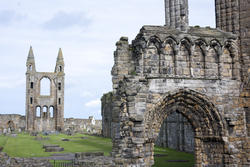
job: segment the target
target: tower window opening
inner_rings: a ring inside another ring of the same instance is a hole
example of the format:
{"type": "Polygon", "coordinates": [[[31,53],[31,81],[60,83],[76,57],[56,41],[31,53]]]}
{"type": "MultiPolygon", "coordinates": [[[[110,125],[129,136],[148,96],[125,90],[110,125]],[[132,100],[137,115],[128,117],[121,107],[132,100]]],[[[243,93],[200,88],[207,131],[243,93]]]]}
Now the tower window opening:
{"type": "Polygon", "coordinates": [[[59,98],[58,101],[59,104],[61,104],[61,98],[59,98]]]}
{"type": "Polygon", "coordinates": [[[33,82],[30,83],[30,88],[33,89],[33,82]]]}
{"type": "Polygon", "coordinates": [[[58,90],[61,90],[61,83],[58,83],[58,90]]]}
{"type": "Polygon", "coordinates": [[[54,116],[54,107],[52,105],[49,109],[50,114],[50,118],[53,118],[54,116]]]}
{"type": "Polygon", "coordinates": [[[36,108],[36,117],[41,117],[41,108],[42,107],[38,106],[36,108]]]}
{"type": "Polygon", "coordinates": [[[32,65],[29,65],[29,69],[28,67],[29,71],[32,71],[32,65]]]}
{"type": "Polygon", "coordinates": [[[34,98],[30,97],[30,104],[33,104],[33,99],[34,98]]]}
{"type": "Polygon", "coordinates": [[[62,66],[59,66],[59,72],[62,72],[62,66]]]}

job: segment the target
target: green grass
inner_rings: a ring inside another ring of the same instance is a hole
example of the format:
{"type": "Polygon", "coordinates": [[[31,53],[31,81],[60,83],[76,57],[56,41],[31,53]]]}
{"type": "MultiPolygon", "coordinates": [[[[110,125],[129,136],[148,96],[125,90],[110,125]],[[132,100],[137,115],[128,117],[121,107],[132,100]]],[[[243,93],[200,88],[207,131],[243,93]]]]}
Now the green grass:
{"type": "Polygon", "coordinates": [[[0,146],[3,146],[4,148],[3,152],[6,152],[9,156],[14,157],[42,157],[49,156],[54,153],[52,152],[44,152],[44,149],[42,149],[43,144],[56,144],[64,148],[64,151],[60,153],[64,153],[85,152],[100,152],[98,151],[104,152],[105,155],[109,155],[109,152],[111,152],[112,148],[111,140],[107,138],[98,137],[79,134],[73,136],[69,136],[62,134],[56,135],[42,136],[45,137],[49,137],[49,140],[43,140],[39,141],[34,139],[36,138],[27,134],[18,134],[18,136],[14,138],[15,137],[5,136],[0,136],[0,146]],[[62,138],[66,138],[71,140],[69,141],[61,141],[62,138]],[[82,139],[79,137],[86,137],[86,139],[82,139]]]}
{"type": "MultiPolygon", "coordinates": [[[[69,136],[62,134],[56,135],[42,136],[50,138],[47,140],[43,140],[39,141],[34,139],[36,138],[27,134],[18,134],[17,137],[4,136],[0,136],[0,146],[3,146],[4,148],[3,152],[6,152],[9,156],[14,157],[42,157],[49,156],[54,153],[43,152],[45,151],[42,148],[43,144],[56,144],[64,148],[64,151],[60,153],[88,152],[103,152],[107,157],[112,150],[112,146],[111,139],[99,137],[85,135],[81,134],[77,134],[73,136],[69,136]],[[62,138],[70,139],[70,141],[62,141],[62,138]],[[85,137],[85,139],[81,139],[81,137],[85,137]]],[[[194,158],[192,154],[182,152],[178,152],[172,149],[155,147],[155,154],[165,154],[168,156],[162,157],[155,157],[155,163],[154,167],[192,167],[194,163],[194,158]],[[167,160],[187,160],[190,162],[167,162],[167,160]]]]}
{"type": "Polygon", "coordinates": [[[155,157],[155,163],[153,167],[193,167],[194,165],[194,158],[193,154],[182,152],[177,151],[172,149],[166,148],[155,147],[154,152],[155,150],[154,154],[166,154],[166,156],[164,157],[155,157]],[[190,162],[167,162],[167,160],[187,160],[190,162]]]}

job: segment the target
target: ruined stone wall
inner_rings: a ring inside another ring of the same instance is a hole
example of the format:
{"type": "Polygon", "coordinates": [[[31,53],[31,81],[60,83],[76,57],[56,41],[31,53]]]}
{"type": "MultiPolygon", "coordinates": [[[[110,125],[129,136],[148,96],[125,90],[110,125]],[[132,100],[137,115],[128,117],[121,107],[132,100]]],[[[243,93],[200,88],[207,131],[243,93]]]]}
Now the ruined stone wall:
{"type": "Polygon", "coordinates": [[[102,122],[102,133],[103,137],[107,137],[111,138],[112,134],[112,118],[113,102],[113,93],[111,92],[104,94],[101,99],[101,106],[102,122]]]}
{"type": "Polygon", "coordinates": [[[113,155],[117,164],[129,165],[150,166],[153,164],[153,144],[159,134],[160,128],[166,118],[178,111],[190,122],[194,131],[194,148],[195,152],[196,166],[236,166],[249,165],[246,156],[244,148],[247,148],[246,128],[244,109],[240,104],[241,81],[240,72],[241,68],[240,63],[237,36],[217,29],[208,28],[190,27],[185,31],[181,31],[162,26],[144,26],[140,31],[135,40],[130,45],[127,38],[123,37],[116,44],[117,48],[114,54],[115,63],[112,69],[114,101],[113,106],[113,113],[119,116],[118,122],[113,140],[113,155]]]}
{"type": "MultiPolygon", "coordinates": [[[[96,120],[92,117],[88,118],[90,119],[65,118],[64,121],[64,126],[62,130],[66,131],[68,129],[72,130],[75,132],[87,132],[93,134],[101,134],[102,128],[102,121],[100,120],[96,120]]],[[[25,116],[14,114],[0,114],[0,133],[22,132],[26,130],[26,120],[25,116]]],[[[38,118],[36,119],[37,127],[38,131],[43,131],[44,128],[46,132],[47,131],[54,131],[54,129],[50,130],[48,130],[49,128],[54,126],[55,124],[53,119],[49,118],[45,120],[40,119],[42,118],[38,118]],[[46,123],[42,122],[42,123],[39,121],[47,121],[46,123]],[[44,127],[44,126],[48,126],[49,127],[44,127]]]]}
{"type": "Polygon", "coordinates": [[[64,107],[64,63],[61,48],[59,51],[56,63],[55,72],[37,72],[35,66],[35,60],[32,48],[30,48],[26,64],[27,69],[26,74],[26,127],[28,131],[53,131],[57,130],[59,131],[63,129],[64,107]],[[44,79],[48,79],[50,83],[49,87],[50,91],[48,95],[41,94],[41,81],[44,79]]]}
{"type": "Polygon", "coordinates": [[[0,152],[0,166],[3,167],[25,167],[23,166],[28,167],[52,167],[51,162],[50,164],[49,160],[40,160],[33,158],[12,158],[10,157],[5,153],[0,152]]]}
{"type": "MultiPolygon", "coordinates": [[[[194,134],[193,129],[191,125],[187,120],[187,119],[180,114],[174,113],[172,115],[167,118],[166,118],[161,127],[161,129],[158,137],[155,143],[157,146],[166,147],[174,149],[181,151],[189,152],[193,152],[194,150],[194,134]]],[[[113,132],[112,125],[112,112],[114,100],[112,91],[108,93],[104,94],[101,99],[102,103],[102,136],[107,137],[111,138],[113,132]]]]}
{"type": "Polygon", "coordinates": [[[25,130],[25,116],[23,116],[15,114],[0,114],[0,134],[3,133],[10,133],[11,131],[20,132],[25,130]]]}
{"type": "Polygon", "coordinates": [[[248,0],[216,0],[216,26],[221,29],[225,31],[232,32],[238,35],[239,35],[240,60],[241,62],[241,76],[243,83],[242,87],[241,100],[240,102],[242,106],[244,106],[246,117],[246,118],[248,133],[250,136],[250,49],[249,45],[250,41],[250,5],[250,1],[248,0]]]}
{"type": "Polygon", "coordinates": [[[167,26],[171,28],[174,28],[184,30],[188,27],[189,22],[188,15],[188,0],[165,0],[165,26],[167,26]]]}
{"type": "Polygon", "coordinates": [[[67,131],[67,129],[73,130],[75,132],[87,132],[93,134],[101,134],[102,128],[102,121],[100,120],[94,120],[93,116],[88,119],[84,119],[66,118],[64,120],[64,130],[67,131]]]}

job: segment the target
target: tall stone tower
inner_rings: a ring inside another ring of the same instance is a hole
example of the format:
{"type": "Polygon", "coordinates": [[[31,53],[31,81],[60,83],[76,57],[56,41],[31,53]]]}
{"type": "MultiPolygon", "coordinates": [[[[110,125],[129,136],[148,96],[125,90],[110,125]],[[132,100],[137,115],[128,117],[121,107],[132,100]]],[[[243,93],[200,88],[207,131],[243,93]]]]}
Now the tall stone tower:
{"type": "Polygon", "coordinates": [[[33,51],[31,46],[30,48],[26,64],[27,69],[26,74],[26,130],[31,131],[53,131],[57,130],[59,131],[63,129],[64,125],[64,79],[65,75],[64,70],[64,63],[62,51],[60,48],[59,51],[56,63],[55,72],[38,72],[36,71],[34,55],[33,51]],[[49,91],[47,95],[41,94],[41,89],[43,80],[47,80],[49,83],[49,91]]]}
{"type": "Polygon", "coordinates": [[[242,91],[241,95],[242,99],[241,102],[244,107],[246,114],[246,120],[247,124],[248,134],[250,137],[250,46],[249,48],[250,42],[250,6],[250,1],[248,0],[215,0],[216,6],[216,27],[220,29],[228,32],[232,32],[238,35],[239,39],[239,46],[241,66],[241,76],[243,84],[242,85],[242,91]]]}
{"type": "Polygon", "coordinates": [[[165,0],[165,25],[171,27],[169,28],[174,28],[179,29],[183,31],[187,28],[189,23],[188,14],[189,14],[188,9],[188,0],[165,0]]]}

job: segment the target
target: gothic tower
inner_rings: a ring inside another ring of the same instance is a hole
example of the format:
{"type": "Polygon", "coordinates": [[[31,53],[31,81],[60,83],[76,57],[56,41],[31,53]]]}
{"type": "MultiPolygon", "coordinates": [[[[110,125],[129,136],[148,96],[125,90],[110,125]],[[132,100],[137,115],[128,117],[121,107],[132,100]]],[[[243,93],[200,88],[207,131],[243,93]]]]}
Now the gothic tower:
{"type": "Polygon", "coordinates": [[[57,131],[63,130],[64,124],[64,75],[65,77],[64,68],[64,63],[62,51],[60,48],[59,51],[56,63],[55,72],[37,72],[35,66],[35,62],[32,47],[30,49],[26,65],[27,66],[26,77],[26,129],[29,131],[52,131],[59,130],[57,131]],[[43,94],[42,89],[44,83],[45,85],[45,81],[47,81],[48,89],[48,94],[43,94]]]}
{"type": "Polygon", "coordinates": [[[33,50],[31,46],[30,48],[26,64],[27,69],[26,70],[26,129],[29,130],[33,130],[34,128],[34,119],[32,118],[35,118],[34,111],[35,110],[33,102],[34,100],[35,91],[34,90],[34,76],[36,72],[35,65],[33,50]]]}
{"type": "Polygon", "coordinates": [[[240,60],[241,62],[241,76],[243,84],[242,85],[242,91],[241,95],[242,99],[242,104],[244,107],[246,114],[246,120],[248,132],[249,137],[250,135],[250,46],[249,48],[250,38],[250,4],[249,0],[215,0],[216,8],[216,27],[224,31],[231,32],[238,35],[239,39],[240,60]]]}
{"type": "Polygon", "coordinates": [[[186,30],[186,27],[187,29],[189,23],[188,14],[189,14],[188,9],[188,0],[165,0],[165,25],[171,28],[174,28],[182,30],[186,30]]]}

